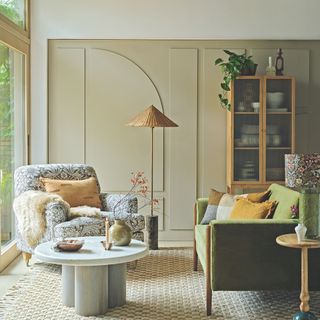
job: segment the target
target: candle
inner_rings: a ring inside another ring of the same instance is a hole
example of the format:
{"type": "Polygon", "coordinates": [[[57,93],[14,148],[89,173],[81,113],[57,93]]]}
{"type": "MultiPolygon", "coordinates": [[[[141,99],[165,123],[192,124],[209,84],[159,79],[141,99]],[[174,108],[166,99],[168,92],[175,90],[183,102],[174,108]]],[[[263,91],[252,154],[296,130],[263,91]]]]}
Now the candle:
{"type": "Polygon", "coordinates": [[[110,243],[109,242],[109,223],[108,218],[106,218],[105,223],[106,240],[106,244],[110,243]]]}

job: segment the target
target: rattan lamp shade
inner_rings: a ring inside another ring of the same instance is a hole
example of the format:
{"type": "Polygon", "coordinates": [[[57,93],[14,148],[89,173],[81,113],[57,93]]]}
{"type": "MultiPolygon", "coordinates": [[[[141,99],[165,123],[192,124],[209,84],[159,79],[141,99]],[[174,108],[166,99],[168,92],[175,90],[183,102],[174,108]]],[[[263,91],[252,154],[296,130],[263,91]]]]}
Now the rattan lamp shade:
{"type": "Polygon", "coordinates": [[[177,127],[179,126],[168,118],[156,108],[152,105],[139,114],[127,124],[127,126],[144,127],[152,127],[150,128],[159,127],[177,127]]]}

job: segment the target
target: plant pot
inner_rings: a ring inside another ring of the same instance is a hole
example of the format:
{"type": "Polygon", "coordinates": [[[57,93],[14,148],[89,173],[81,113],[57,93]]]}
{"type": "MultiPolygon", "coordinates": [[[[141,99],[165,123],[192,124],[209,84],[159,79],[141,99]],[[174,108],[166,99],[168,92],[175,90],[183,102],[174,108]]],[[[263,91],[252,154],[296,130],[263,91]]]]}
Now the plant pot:
{"type": "Polygon", "coordinates": [[[110,227],[110,234],[111,240],[115,246],[127,246],[130,244],[132,237],[132,233],[130,227],[126,224],[124,220],[116,219],[114,224],[110,227]]]}
{"type": "Polygon", "coordinates": [[[242,68],[241,72],[241,76],[242,75],[254,76],[256,73],[257,68],[258,64],[249,64],[251,65],[246,65],[242,68]]]}
{"type": "Polygon", "coordinates": [[[147,217],[146,215],[146,224],[147,236],[148,246],[150,250],[157,250],[158,248],[158,216],[152,216],[148,215],[147,217]]]}

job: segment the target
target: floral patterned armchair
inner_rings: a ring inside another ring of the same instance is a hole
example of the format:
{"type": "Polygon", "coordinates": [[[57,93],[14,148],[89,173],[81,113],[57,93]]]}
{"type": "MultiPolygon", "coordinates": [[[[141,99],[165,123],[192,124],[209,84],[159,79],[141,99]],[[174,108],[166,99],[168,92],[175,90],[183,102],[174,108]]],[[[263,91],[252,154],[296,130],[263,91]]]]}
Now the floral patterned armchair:
{"type": "MultiPolygon", "coordinates": [[[[97,179],[98,188],[100,191],[100,186],[94,168],[84,164],[45,164],[43,165],[29,165],[20,167],[16,169],[14,177],[15,187],[15,195],[16,197],[28,190],[37,190],[44,191],[39,177],[63,180],[81,180],[93,177],[97,179]]],[[[103,219],[88,217],[78,217],[68,221],[67,216],[68,208],[60,203],[49,203],[46,208],[45,214],[46,224],[46,231],[39,243],[51,240],[56,237],[73,237],[96,236],[105,235],[105,224],[103,219]]],[[[133,238],[139,240],[144,240],[144,235],[143,230],[145,226],[144,216],[137,213],[138,209],[138,202],[136,197],[131,197],[121,203],[121,210],[130,213],[126,219],[126,222],[132,230],[133,238]]],[[[100,193],[100,197],[102,205],[101,212],[101,218],[107,216],[109,212],[113,210],[113,206],[118,202],[122,195],[114,194],[100,193]]],[[[25,261],[28,262],[33,252],[34,248],[30,247],[22,237],[18,227],[16,227],[16,233],[17,247],[22,250],[25,261]]]]}

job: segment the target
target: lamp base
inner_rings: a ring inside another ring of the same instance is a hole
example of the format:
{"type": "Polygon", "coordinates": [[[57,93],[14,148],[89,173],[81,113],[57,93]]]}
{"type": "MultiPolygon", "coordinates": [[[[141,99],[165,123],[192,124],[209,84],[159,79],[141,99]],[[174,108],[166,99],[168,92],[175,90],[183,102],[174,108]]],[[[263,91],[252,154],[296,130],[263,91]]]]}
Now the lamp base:
{"type": "Polygon", "coordinates": [[[300,311],[298,312],[293,316],[293,320],[317,320],[317,318],[313,313],[309,311],[310,312],[304,312],[300,311]]]}
{"type": "Polygon", "coordinates": [[[158,250],[158,216],[152,216],[148,215],[147,217],[146,215],[146,224],[147,236],[148,246],[150,250],[158,250]]]}

